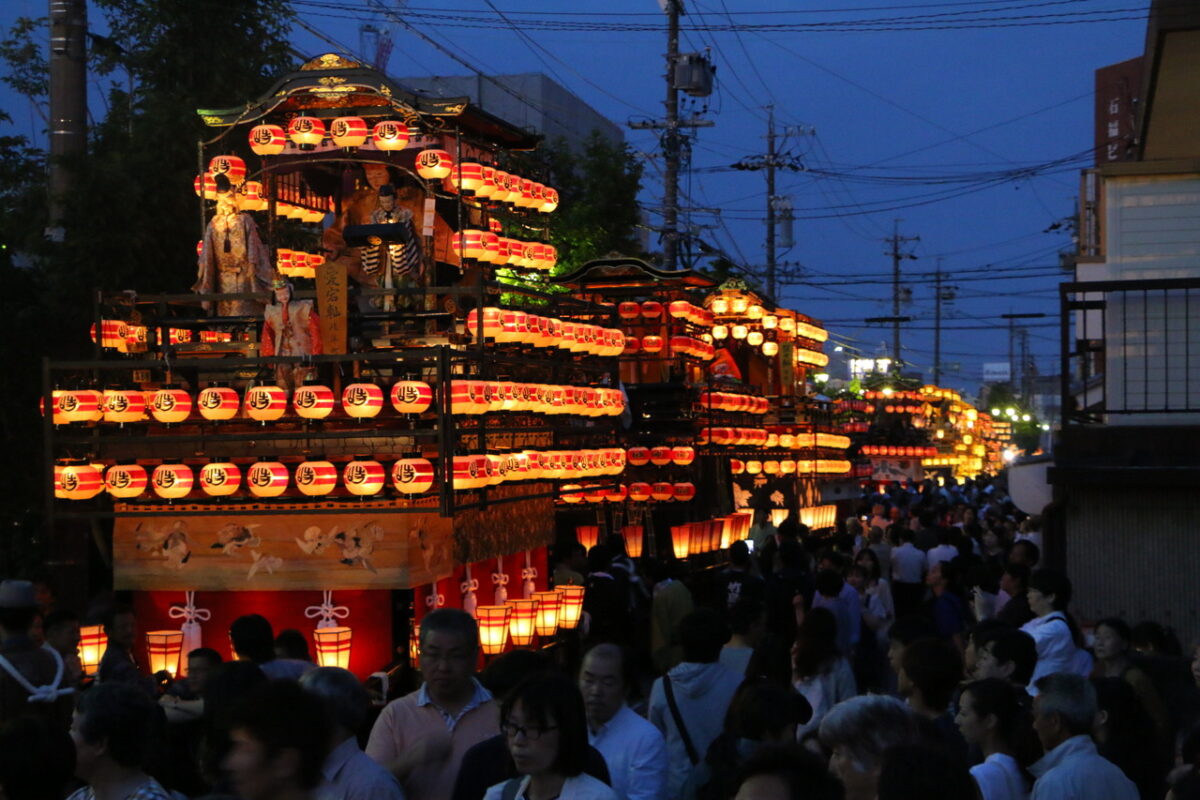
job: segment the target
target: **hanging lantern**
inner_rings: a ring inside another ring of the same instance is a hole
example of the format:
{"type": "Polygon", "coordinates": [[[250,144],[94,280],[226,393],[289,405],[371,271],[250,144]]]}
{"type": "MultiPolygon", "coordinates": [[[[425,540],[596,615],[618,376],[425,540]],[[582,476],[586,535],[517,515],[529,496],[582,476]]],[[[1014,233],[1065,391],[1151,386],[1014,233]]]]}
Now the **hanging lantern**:
{"type": "Polygon", "coordinates": [[[543,591],[541,592],[533,592],[531,597],[537,604],[537,612],[535,626],[536,633],[540,636],[547,637],[556,635],[559,621],[560,595],[555,591],[543,591]]]}
{"type": "Polygon", "coordinates": [[[582,614],[585,591],[585,587],[574,585],[565,585],[556,588],[556,592],[560,598],[558,628],[565,630],[572,630],[577,627],[582,614]]]}
{"type": "Polygon", "coordinates": [[[280,126],[268,124],[254,127],[249,131],[248,138],[250,147],[255,154],[262,156],[279,154],[285,149],[287,141],[284,130],[280,126]]]}
{"type": "Polygon", "coordinates": [[[641,482],[630,483],[628,488],[629,492],[629,498],[634,501],[639,502],[645,502],[651,498],[652,488],[649,483],[641,482]]]}
{"type": "Polygon", "coordinates": [[[352,629],[348,626],[331,626],[333,627],[317,628],[312,632],[316,651],[318,667],[337,667],[343,669],[349,669],[352,641],[352,629]]]}
{"type": "Polygon", "coordinates": [[[71,463],[67,464],[54,465],[54,488],[55,496],[60,499],[81,500],[91,499],[104,490],[105,484],[99,468],[89,463],[71,463]]]}
{"type": "Polygon", "coordinates": [[[107,648],[107,635],[103,632],[103,625],[93,625],[80,627],[79,656],[84,673],[89,676],[96,674],[103,656],[107,648]]]}
{"type": "Polygon", "coordinates": [[[392,469],[391,476],[393,485],[398,492],[405,494],[420,494],[426,492],[432,487],[434,480],[434,470],[431,462],[423,458],[409,458],[396,461],[392,469]]]}
{"type": "Polygon", "coordinates": [[[763,344],[764,338],[762,331],[750,331],[746,337],[747,343],[752,346],[757,347],[763,344]]]}
{"type": "Polygon", "coordinates": [[[757,460],[751,460],[746,462],[745,469],[746,473],[752,475],[762,474],[763,469],[763,465],[761,461],[757,460]]]}
{"type": "Polygon", "coordinates": [[[779,351],[779,346],[777,342],[771,341],[767,341],[762,343],[762,352],[764,356],[773,357],[777,355],[779,351]]]}
{"type": "Polygon", "coordinates": [[[659,336],[644,336],[641,340],[641,348],[644,352],[653,354],[661,352],[663,348],[663,339],[659,336]]]}
{"type": "Polygon", "coordinates": [[[787,474],[785,475],[795,474],[797,467],[796,461],[789,459],[784,459],[779,462],[779,470],[781,474],[787,474]]]}
{"type": "Polygon", "coordinates": [[[190,414],[192,406],[191,396],[184,390],[174,387],[167,386],[159,389],[154,393],[150,406],[150,412],[157,421],[168,424],[184,422],[190,414]]]}
{"type": "Polygon", "coordinates": [[[641,314],[640,305],[636,302],[629,301],[618,304],[618,314],[621,319],[627,321],[632,321],[638,319],[641,314]]]}
{"type": "Polygon", "coordinates": [[[310,150],[321,144],[326,132],[324,122],[318,118],[309,116],[298,116],[289,121],[288,136],[301,150],[310,150]]]}
{"type": "Polygon", "coordinates": [[[635,559],[642,557],[644,546],[644,527],[641,525],[629,525],[622,527],[621,532],[625,542],[625,549],[628,556],[635,559]]]}
{"type": "Polygon", "coordinates": [[[338,469],[329,461],[320,460],[301,462],[295,469],[294,478],[297,489],[302,494],[308,496],[323,496],[329,494],[336,487],[338,476],[338,469]]]}
{"type": "Polygon", "coordinates": [[[205,494],[212,496],[228,496],[237,492],[240,487],[242,475],[240,468],[236,465],[227,461],[208,463],[201,468],[199,476],[200,487],[205,494]]]}
{"type": "Polygon", "coordinates": [[[656,466],[664,466],[672,462],[672,448],[667,446],[658,446],[650,449],[650,462],[656,466]]]}
{"type": "Polygon", "coordinates": [[[228,420],[236,416],[240,404],[237,392],[230,387],[218,385],[212,385],[201,391],[197,398],[197,404],[200,415],[208,420],[228,420]]]}
{"type": "Polygon", "coordinates": [[[625,501],[628,496],[628,488],[623,484],[619,484],[605,490],[605,501],[612,503],[620,503],[625,501]]]}
{"type": "Polygon", "coordinates": [[[496,170],[492,166],[486,165],[482,165],[480,185],[475,191],[476,196],[480,198],[494,198],[496,192],[497,186],[495,179],[495,174],[496,170]]]}
{"type": "Polygon", "coordinates": [[[671,526],[671,536],[673,553],[676,559],[685,559],[690,555],[691,535],[691,525],[671,526]]]}
{"type": "Polygon", "coordinates": [[[560,498],[564,503],[573,504],[581,503],[585,498],[585,492],[584,487],[576,484],[566,484],[560,487],[560,498]]]}
{"type": "Polygon", "coordinates": [[[738,324],[740,325],[733,325],[730,331],[733,338],[739,340],[746,339],[749,332],[748,326],[738,324]]]}
{"type": "Polygon", "coordinates": [[[104,412],[103,407],[104,397],[101,391],[86,389],[84,390],[69,390],[58,393],[56,406],[53,417],[56,424],[60,421],[67,422],[84,422],[99,421],[103,419],[104,412]]]}
{"type": "Polygon", "coordinates": [[[428,149],[420,151],[417,155],[415,163],[417,173],[423,178],[441,180],[450,175],[453,167],[453,159],[447,151],[439,149],[428,149]]]}
{"type": "Polygon", "coordinates": [[[664,502],[672,500],[674,496],[673,484],[666,482],[657,482],[652,484],[650,494],[652,499],[657,501],[664,502]]]}
{"type": "Polygon", "coordinates": [[[286,491],[289,481],[288,469],[281,463],[277,461],[260,461],[250,467],[247,474],[247,485],[252,495],[261,498],[270,498],[280,496],[286,491]]]}
{"type": "Polygon", "coordinates": [[[452,463],[453,475],[453,489],[458,490],[464,490],[481,488],[487,484],[487,460],[485,456],[479,455],[469,455],[465,456],[455,456],[452,463]]]}
{"type": "Polygon", "coordinates": [[[343,408],[347,415],[353,418],[369,418],[377,416],[383,407],[384,398],[382,388],[372,383],[353,383],[345,387],[342,397],[343,408]]]}
{"type": "Polygon", "coordinates": [[[521,190],[522,178],[518,175],[514,173],[506,173],[504,186],[505,190],[505,194],[498,199],[516,207],[521,199],[521,190]]]}
{"type": "Polygon", "coordinates": [[[144,393],[138,390],[126,389],[106,389],[103,394],[103,421],[117,423],[137,422],[145,418],[146,405],[144,393]]]}
{"type": "Polygon", "coordinates": [[[364,144],[368,135],[368,129],[365,120],[359,117],[340,117],[333,120],[329,128],[330,137],[334,144],[343,148],[357,148],[364,144]]]}
{"type": "Polygon", "coordinates": [[[589,551],[598,544],[600,527],[596,525],[582,525],[576,527],[575,531],[578,542],[588,551],[589,551]]]}
{"type": "Polygon", "coordinates": [[[178,674],[180,657],[183,644],[183,632],[179,630],[158,630],[146,632],[147,654],[150,671],[152,675],[165,671],[173,678],[178,674]]]}
{"type": "Polygon", "coordinates": [[[514,599],[506,601],[506,605],[509,609],[509,634],[514,647],[526,647],[531,645],[535,634],[535,627],[538,601],[531,599],[514,599]]]}
{"type": "Polygon", "coordinates": [[[430,407],[433,397],[433,391],[429,384],[422,381],[398,381],[391,389],[390,398],[392,405],[398,413],[422,413],[430,407]]]}
{"type": "Polygon", "coordinates": [[[730,470],[731,474],[738,475],[745,473],[745,463],[738,459],[731,459],[730,464],[730,470]]]}
{"type": "Polygon", "coordinates": [[[232,186],[236,187],[241,185],[244,181],[247,170],[244,160],[234,155],[218,155],[211,159],[207,170],[214,178],[218,175],[225,175],[232,186]]]}
{"type": "Polygon", "coordinates": [[[729,334],[729,328],[725,325],[715,325],[712,329],[712,336],[714,340],[723,340],[727,338],[729,334]]]}
{"type": "Polygon", "coordinates": [[[348,492],[357,496],[372,496],[378,494],[383,489],[386,479],[386,473],[381,463],[377,461],[365,459],[356,459],[348,462],[343,471],[343,482],[348,492]]]}
{"type": "Polygon", "coordinates": [[[780,471],[780,465],[778,461],[774,460],[768,460],[763,463],[763,473],[769,475],[777,475],[780,471]]]}
{"type": "Polygon", "coordinates": [[[559,202],[559,194],[557,190],[551,187],[547,186],[543,190],[543,198],[542,203],[538,210],[544,213],[551,213],[557,209],[559,202]]]}
{"type": "Polygon", "coordinates": [[[480,645],[484,655],[496,655],[503,652],[508,638],[510,608],[506,605],[493,605],[489,606],[478,606],[476,610],[480,645]]]}
{"type": "Polygon", "coordinates": [[[246,181],[243,185],[242,189],[243,203],[242,207],[246,210],[257,211],[263,211],[267,210],[269,206],[269,202],[263,194],[264,189],[262,183],[258,181],[246,181]]]}
{"type": "Polygon", "coordinates": [[[263,422],[277,420],[283,416],[287,407],[287,394],[285,390],[272,384],[251,387],[247,392],[245,398],[245,415],[252,419],[263,422]]]}
{"type": "Polygon", "coordinates": [[[118,464],[110,467],[106,470],[104,485],[109,494],[116,498],[132,498],[141,495],[146,489],[148,482],[148,476],[146,471],[142,466],[135,464],[122,465],[118,464]]]}
{"type": "Polygon", "coordinates": [[[477,162],[469,161],[464,161],[455,165],[450,175],[451,183],[461,191],[466,191],[477,193],[484,183],[483,172],[483,165],[477,162]]]}
{"type": "Polygon", "coordinates": [[[194,483],[194,476],[191,468],[184,464],[161,464],[154,469],[151,478],[151,484],[154,491],[160,497],[167,499],[176,499],[184,497],[190,493],[194,483]]]}
{"type": "Polygon", "coordinates": [[[333,392],[329,387],[318,384],[306,384],[297,388],[292,397],[292,406],[296,415],[305,419],[323,419],[329,416],[333,409],[335,402],[335,397],[333,392]]]}
{"type": "Polygon", "coordinates": [[[675,464],[681,466],[687,466],[694,462],[695,458],[695,449],[689,446],[678,446],[671,449],[671,461],[675,464]]]}
{"type": "Polygon", "coordinates": [[[683,482],[674,484],[673,489],[673,497],[676,502],[687,502],[693,500],[696,494],[696,488],[694,484],[690,482],[683,482]]]}

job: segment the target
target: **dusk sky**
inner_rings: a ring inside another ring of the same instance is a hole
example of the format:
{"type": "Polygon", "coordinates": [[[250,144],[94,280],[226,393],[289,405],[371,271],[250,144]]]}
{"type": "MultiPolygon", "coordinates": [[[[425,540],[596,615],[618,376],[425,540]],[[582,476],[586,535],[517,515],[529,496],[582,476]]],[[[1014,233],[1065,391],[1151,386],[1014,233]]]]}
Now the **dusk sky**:
{"type": "MultiPolygon", "coordinates": [[[[861,318],[891,314],[890,259],[884,254],[895,217],[903,236],[921,236],[903,266],[914,301],[901,312],[915,318],[904,333],[905,359],[930,372],[933,344],[933,273],[940,260],[958,297],[948,308],[943,337],[944,384],[975,392],[985,362],[1007,360],[1007,312],[1057,312],[1058,251],[1071,243],[1065,226],[1043,232],[1074,213],[1080,169],[1092,163],[1094,69],[1141,54],[1148,0],[839,0],[805,4],[764,0],[686,0],[682,51],[709,51],[717,66],[717,90],[706,105],[714,127],[701,130],[694,144],[693,174],[680,181],[685,203],[708,210],[691,214],[706,239],[753,269],[764,262],[765,181],[762,172],[714,171],[765,149],[766,105],[774,104],[778,127],[804,128],[781,145],[808,171],[781,173],[776,193],[789,196],[795,209],[795,247],[778,255],[799,275],[783,292],[783,304],[825,321],[836,339],[872,355],[890,338],[890,327],[864,325],[861,318]]],[[[618,124],[663,116],[665,19],[655,0],[565,3],[552,0],[417,0],[403,11],[393,2],[296,0],[295,47],[307,56],[338,49],[357,55],[360,22],[389,23],[380,8],[395,8],[410,25],[487,74],[543,72],[562,84],[618,124]]],[[[392,75],[463,75],[470,71],[401,25],[391,25],[395,42],[388,69],[392,75]]],[[[626,129],[626,139],[647,163],[643,202],[651,210],[660,202],[662,163],[653,132],[626,129]]],[[[1041,374],[1057,373],[1057,320],[1052,317],[1030,324],[1031,347],[1041,374]]],[[[25,102],[4,89],[0,103],[15,118],[15,131],[44,141],[43,126],[25,102]]],[[[45,0],[7,0],[0,15],[5,30],[19,15],[44,16],[45,0]]],[[[91,113],[104,113],[95,83],[91,113]]],[[[91,25],[103,29],[101,14],[91,6],[91,25]]]]}

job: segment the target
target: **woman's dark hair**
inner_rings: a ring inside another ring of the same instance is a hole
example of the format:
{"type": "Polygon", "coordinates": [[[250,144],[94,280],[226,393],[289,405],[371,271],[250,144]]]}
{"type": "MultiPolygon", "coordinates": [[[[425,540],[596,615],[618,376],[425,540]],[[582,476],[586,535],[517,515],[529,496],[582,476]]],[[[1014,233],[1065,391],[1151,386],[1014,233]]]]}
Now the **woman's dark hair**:
{"type": "Polygon", "coordinates": [[[302,788],[311,789],[319,785],[322,777],[321,768],[327,754],[329,733],[331,724],[323,701],[316,695],[307,691],[294,681],[279,680],[260,685],[241,699],[232,711],[230,730],[245,730],[264,747],[269,758],[284,750],[294,750],[299,755],[297,780],[302,788]]]}
{"type": "Polygon", "coordinates": [[[106,752],[115,763],[126,768],[141,768],[148,757],[151,745],[159,740],[163,720],[161,710],[145,691],[128,684],[116,683],[102,683],[83,693],[79,700],[77,712],[80,718],[78,729],[83,740],[90,743],[105,742],[106,752]]]}
{"type": "Polygon", "coordinates": [[[1095,624],[1094,628],[1098,630],[1101,627],[1107,627],[1115,633],[1129,646],[1132,641],[1132,629],[1124,620],[1115,617],[1103,618],[1095,624]]]}
{"type": "Polygon", "coordinates": [[[1044,595],[1054,595],[1053,609],[1061,611],[1066,611],[1072,597],[1072,585],[1070,579],[1064,574],[1054,569],[1044,568],[1033,571],[1029,580],[1028,588],[1035,590],[1044,595]]]}
{"type": "Polygon", "coordinates": [[[552,769],[567,777],[579,775],[585,768],[589,746],[585,709],[582,696],[575,682],[557,672],[545,672],[528,676],[504,698],[500,715],[502,723],[507,722],[515,706],[519,703],[526,718],[543,727],[557,726],[559,737],[559,747],[552,769]]]}
{"type": "Polygon", "coordinates": [[[794,667],[797,674],[803,677],[812,677],[823,671],[838,655],[836,642],[837,630],[836,618],[828,609],[818,606],[807,613],[797,633],[794,667]]]}
{"type": "Polygon", "coordinates": [[[925,745],[897,745],[884,752],[878,783],[877,800],[974,800],[978,796],[976,786],[964,762],[940,748],[935,748],[925,745]]]}
{"type": "Polygon", "coordinates": [[[306,661],[312,661],[307,641],[302,633],[295,629],[284,629],[275,637],[274,648],[281,657],[306,661]]]}
{"type": "Polygon", "coordinates": [[[1164,793],[1162,777],[1168,766],[1158,748],[1158,739],[1152,719],[1142,706],[1133,687],[1122,678],[1102,678],[1094,681],[1098,706],[1098,710],[1106,714],[1101,741],[1097,741],[1097,749],[1100,755],[1117,765],[1138,788],[1142,797],[1159,797],[1164,793]]]}
{"type": "Polygon", "coordinates": [[[880,580],[882,576],[881,567],[878,556],[875,552],[868,547],[864,547],[855,557],[855,563],[858,564],[865,560],[869,561],[869,566],[866,567],[869,580],[876,581],[880,580]]]}
{"type": "Polygon", "coordinates": [[[274,645],[274,633],[270,622],[264,617],[258,614],[250,614],[239,617],[231,624],[229,634],[235,654],[247,657],[257,664],[268,662],[275,658],[274,645]]]}
{"type": "Polygon", "coordinates": [[[1182,657],[1183,653],[1181,643],[1173,630],[1156,622],[1150,621],[1138,622],[1133,628],[1131,642],[1135,648],[1140,649],[1144,646],[1148,646],[1154,652],[1163,655],[1175,657],[1182,657]]]}
{"type": "Polygon", "coordinates": [[[796,744],[763,747],[753,754],[740,768],[735,790],[751,778],[761,775],[774,776],[786,786],[788,800],[844,800],[843,784],[831,775],[820,757],[796,744]]]}
{"type": "Polygon", "coordinates": [[[963,666],[962,656],[954,645],[944,639],[928,638],[915,641],[906,646],[901,656],[901,667],[908,679],[921,693],[924,704],[931,708],[943,709],[948,707],[955,690],[962,678],[963,666]]]}
{"type": "Polygon", "coordinates": [[[980,717],[995,716],[997,721],[996,733],[1002,743],[1024,769],[1041,757],[1041,748],[1033,733],[1031,711],[1021,700],[1022,691],[1009,682],[998,678],[988,678],[970,683],[963,687],[960,698],[970,695],[974,712],[980,717]]]}

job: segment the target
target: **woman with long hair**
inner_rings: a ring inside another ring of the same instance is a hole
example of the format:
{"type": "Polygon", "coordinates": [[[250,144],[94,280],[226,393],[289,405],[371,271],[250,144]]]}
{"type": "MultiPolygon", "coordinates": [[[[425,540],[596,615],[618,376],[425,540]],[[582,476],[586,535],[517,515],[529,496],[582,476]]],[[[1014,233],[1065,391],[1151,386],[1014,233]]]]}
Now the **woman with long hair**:
{"type": "Polygon", "coordinates": [[[584,772],[588,748],[588,734],[583,698],[575,683],[565,676],[553,673],[530,675],[509,693],[502,704],[500,728],[520,777],[489,787],[484,800],[618,800],[618,795],[608,786],[584,772]]]}
{"type": "Polygon", "coordinates": [[[978,787],[982,800],[1027,800],[1031,783],[1024,768],[1040,755],[1032,735],[1031,715],[1021,702],[1021,691],[1007,681],[997,678],[989,678],[967,684],[962,691],[955,721],[966,743],[979,747],[985,760],[969,770],[978,787]]]}
{"type": "Polygon", "coordinates": [[[808,702],[812,709],[812,715],[808,723],[797,728],[798,738],[808,731],[818,727],[824,715],[836,704],[855,695],[857,691],[852,669],[847,659],[837,649],[837,623],[833,614],[826,608],[815,608],[808,612],[797,633],[797,638],[792,650],[792,677],[795,688],[808,702]]]}

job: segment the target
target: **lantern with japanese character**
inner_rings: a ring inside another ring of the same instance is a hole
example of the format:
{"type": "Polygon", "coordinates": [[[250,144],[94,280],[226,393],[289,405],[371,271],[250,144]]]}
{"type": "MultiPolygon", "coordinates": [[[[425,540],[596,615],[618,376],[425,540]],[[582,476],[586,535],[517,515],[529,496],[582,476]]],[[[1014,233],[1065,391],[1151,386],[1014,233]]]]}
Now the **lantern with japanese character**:
{"type": "Polygon", "coordinates": [[[136,464],[118,464],[108,468],[105,473],[104,488],[113,497],[122,499],[137,497],[144,492],[148,484],[148,474],[144,468],[136,464]]]}
{"type": "Polygon", "coordinates": [[[94,497],[104,490],[105,486],[102,474],[97,466],[87,463],[71,463],[54,465],[54,486],[55,496],[61,499],[80,500],[86,500],[94,497]]]}
{"type": "Polygon", "coordinates": [[[556,591],[560,597],[560,603],[558,625],[559,629],[571,630],[577,627],[582,614],[585,591],[585,587],[574,585],[557,586],[556,591]]]}
{"type": "Polygon", "coordinates": [[[417,173],[423,178],[440,180],[450,175],[453,168],[453,159],[447,151],[439,149],[428,149],[420,151],[417,155],[415,163],[417,173]]]}
{"type": "Polygon", "coordinates": [[[450,175],[451,181],[460,191],[477,192],[484,182],[484,168],[481,163],[470,161],[464,161],[455,165],[450,175]]]}
{"type": "Polygon", "coordinates": [[[190,414],[192,406],[192,400],[189,394],[181,388],[167,386],[159,389],[154,393],[150,407],[150,412],[157,421],[164,423],[177,423],[185,421],[190,414]]]}
{"type": "Polygon", "coordinates": [[[384,487],[386,479],[386,471],[380,462],[367,459],[356,459],[348,462],[343,471],[343,482],[348,492],[358,496],[370,496],[378,494],[384,487]]]}
{"type": "Polygon", "coordinates": [[[370,418],[378,415],[383,406],[384,399],[382,388],[372,383],[354,383],[346,386],[343,392],[342,399],[343,408],[348,416],[355,418],[370,418]]]}
{"type": "Polygon", "coordinates": [[[396,461],[392,469],[391,475],[394,488],[402,494],[420,494],[426,492],[432,487],[434,480],[434,470],[431,462],[423,458],[409,458],[396,461]]]}
{"type": "Polygon", "coordinates": [[[673,490],[673,499],[678,502],[687,502],[693,500],[696,494],[696,488],[694,484],[689,482],[674,483],[673,490]]]}
{"type": "Polygon", "coordinates": [[[54,417],[59,418],[66,422],[81,422],[100,421],[103,417],[103,395],[100,391],[88,389],[63,391],[58,397],[54,417]]]}
{"type": "Polygon", "coordinates": [[[343,669],[349,669],[352,641],[352,629],[348,626],[333,626],[322,628],[316,628],[313,632],[313,636],[319,667],[337,667],[343,669]]]}
{"type": "Polygon", "coordinates": [[[333,120],[329,128],[330,137],[334,144],[343,148],[357,148],[364,144],[368,135],[368,129],[365,120],[359,117],[340,117],[333,120]]]}
{"type": "Polygon", "coordinates": [[[551,187],[546,186],[543,191],[543,199],[542,204],[538,210],[544,213],[550,213],[557,209],[559,201],[559,195],[557,190],[551,187]]]}
{"type": "Polygon", "coordinates": [[[297,416],[306,419],[323,419],[329,416],[335,406],[335,397],[333,391],[328,386],[317,384],[304,384],[296,389],[292,397],[292,403],[293,409],[297,416]]]}
{"type": "Polygon", "coordinates": [[[166,499],[179,499],[189,494],[194,484],[194,477],[192,469],[184,464],[176,463],[172,464],[161,464],[154,469],[151,478],[151,484],[155,493],[159,496],[166,499]]]}
{"type": "Polygon", "coordinates": [[[302,462],[295,467],[294,478],[297,490],[302,494],[308,496],[323,496],[329,494],[336,486],[338,478],[338,470],[331,462],[323,460],[302,462]]]}
{"type": "Polygon", "coordinates": [[[277,420],[283,416],[287,407],[287,394],[285,390],[277,386],[271,384],[251,387],[247,391],[244,402],[246,416],[254,420],[262,422],[277,420]]]}
{"type": "Polygon", "coordinates": [[[408,414],[418,414],[424,412],[430,407],[433,397],[433,391],[429,384],[422,381],[414,381],[406,380],[395,383],[392,388],[390,394],[391,403],[397,412],[408,414]]]}
{"type": "Polygon", "coordinates": [[[246,173],[246,165],[243,159],[234,155],[218,155],[211,159],[208,168],[208,173],[215,177],[224,174],[232,186],[240,186],[244,181],[246,173]]]}
{"type": "Polygon", "coordinates": [[[660,302],[651,300],[642,303],[640,308],[642,316],[647,319],[658,319],[662,317],[663,311],[663,307],[660,302]]]}
{"type": "Polygon", "coordinates": [[[692,464],[695,459],[695,449],[689,446],[677,446],[671,449],[671,461],[675,464],[681,466],[686,466],[692,464]]]}
{"type": "Polygon", "coordinates": [[[230,387],[219,385],[212,385],[201,391],[197,398],[197,405],[200,415],[208,420],[225,420],[232,419],[237,413],[240,404],[237,392],[230,387]]]}
{"type": "Polygon", "coordinates": [[[178,674],[180,657],[183,644],[183,634],[181,630],[159,630],[146,632],[147,654],[151,674],[156,674],[164,671],[169,673],[173,679],[178,674]]]}
{"type": "Polygon", "coordinates": [[[650,451],[650,463],[656,466],[664,466],[672,462],[672,448],[668,446],[655,446],[650,451]]]}
{"type": "Polygon", "coordinates": [[[656,501],[665,502],[674,499],[674,488],[672,484],[667,482],[657,482],[651,485],[651,498],[656,501]]]}
{"type": "Polygon", "coordinates": [[[629,494],[629,499],[638,502],[643,502],[651,499],[652,489],[650,483],[640,482],[630,483],[628,488],[629,494]]]}
{"type": "Polygon", "coordinates": [[[641,342],[641,348],[643,352],[654,354],[661,352],[663,348],[663,339],[659,336],[643,336],[641,342]]]}
{"type": "Polygon", "coordinates": [[[325,135],[325,125],[319,118],[308,116],[298,116],[289,121],[288,136],[301,150],[311,150],[321,143],[325,135]]]}
{"type": "Polygon", "coordinates": [[[283,128],[277,125],[266,124],[254,127],[249,131],[248,138],[251,150],[258,155],[275,155],[281,153],[286,148],[287,139],[283,128]]]}
{"type": "Polygon", "coordinates": [[[145,419],[146,404],[144,395],[140,390],[126,389],[106,389],[104,393],[103,419],[107,422],[123,423],[139,421],[145,419]]]}
{"type": "Polygon", "coordinates": [[[247,485],[250,491],[255,497],[270,498],[282,495],[287,489],[289,481],[288,469],[281,463],[277,461],[259,461],[250,467],[247,474],[247,485]]]}

